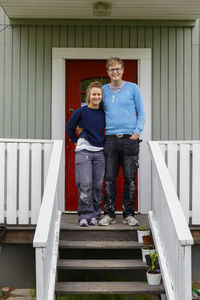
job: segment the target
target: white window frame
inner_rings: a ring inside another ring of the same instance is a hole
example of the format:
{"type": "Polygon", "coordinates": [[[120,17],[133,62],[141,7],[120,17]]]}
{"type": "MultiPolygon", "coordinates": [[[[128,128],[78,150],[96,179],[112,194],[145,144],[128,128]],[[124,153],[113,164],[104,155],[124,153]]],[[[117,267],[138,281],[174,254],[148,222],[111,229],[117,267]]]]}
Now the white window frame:
{"type": "MultiPolygon", "coordinates": [[[[146,116],[146,120],[145,127],[142,133],[141,137],[143,141],[140,148],[140,157],[139,161],[140,165],[138,179],[138,210],[142,213],[147,213],[151,208],[151,167],[150,154],[149,156],[147,141],[151,140],[152,135],[151,124],[151,82],[152,78],[151,71],[151,49],[146,49],[140,48],[134,49],[126,48],[120,49],[122,48],[53,48],[52,51],[52,128],[51,135],[52,139],[60,139],[65,140],[65,84],[66,80],[65,75],[65,61],[68,59],[89,59],[104,60],[112,56],[120,57],[120,58],[128,60],[138,60],[138,84],[142,94],[146,116]]],[[[63,152],[63,183],[64,181],[64,174],[65,158],[63,152]]]]}

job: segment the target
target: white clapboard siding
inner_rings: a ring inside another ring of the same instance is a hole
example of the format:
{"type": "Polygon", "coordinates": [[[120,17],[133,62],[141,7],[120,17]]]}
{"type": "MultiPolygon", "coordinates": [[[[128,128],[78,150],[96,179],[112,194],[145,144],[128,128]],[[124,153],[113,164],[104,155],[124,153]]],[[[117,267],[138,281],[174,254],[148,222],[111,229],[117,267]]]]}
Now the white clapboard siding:
{"type": "Polygon", "coordinates": [[[169,144],[168,147],[168,151],[167,156],[168,166],[169,172],[171,176],[176,192],[177,190],[177,144],[169,144]]]}
{"type": "Polygon", "coordinates": [[[8,143],[7,146],[7,223],[12,224],[16,224],[17,206],[17,143],[8,143]]]}
{"type": "Polygon", "coordinates": [[[31,223],[36,225],[38,217],[41,203],[41,198],[42,194],[41,187],[42,174],[41,176],[42,159],[41,148],[41,144],[32,144],[32,148],[31,167],[32,165],[31,172],[31,223]]]}
{"type": "Polygon", "coordinates": [[[28,224],[29,222],[29,158],[29,144],[27,143],[21,143],[19,146],[19,196],[19,224],[28,224]]]}
{"type": "Polygon", "coordinates": [[[200,144],[193,144],[193,148],[192,171],[192,179],[193,177],[192,184],[192,223],[195,224],[200,224],[200,144]]]}
{"type": "Polygon", "coordinates": [[[4,218],[5,216],[4,209],[5,203],[4,205],[5,191],[5,143],[0,143],[0,223],[4,223],[4,218]]]}
{"type": "Polygon", "coordinates": [[[190,145],[188,144],[180,144],[180,175],[179,173],[180,179],[179,196],[181,205],[188,224],[189,224],[189,220],[190,198],[190,145]]]}

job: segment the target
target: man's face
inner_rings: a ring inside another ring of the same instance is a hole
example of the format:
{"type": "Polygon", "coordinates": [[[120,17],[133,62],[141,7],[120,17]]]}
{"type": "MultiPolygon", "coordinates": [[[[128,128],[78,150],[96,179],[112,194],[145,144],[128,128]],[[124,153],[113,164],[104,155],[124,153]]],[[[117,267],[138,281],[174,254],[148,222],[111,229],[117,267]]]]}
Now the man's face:
{"type": "Polygon", "coordinates": [[[118,81],[122,80],[122,75],[123,77],[124,70],[121,66],[120,64],[116,64],[108,67],[110,68],[107,71],[108,74],[112,82],[113,81],[118,81]]]}

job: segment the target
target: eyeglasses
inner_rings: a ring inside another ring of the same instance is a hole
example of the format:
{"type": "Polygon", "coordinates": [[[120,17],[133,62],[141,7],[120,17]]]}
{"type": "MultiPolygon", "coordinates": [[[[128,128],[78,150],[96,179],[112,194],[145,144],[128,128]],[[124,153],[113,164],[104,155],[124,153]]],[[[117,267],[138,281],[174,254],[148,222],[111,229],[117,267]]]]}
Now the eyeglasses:
{"type": "Polygon", "coordinates": [[[107,70],[110,72],[118,71],[116,72],[118,72],[122,70],[122,68],[112,68],[107,70]]]}

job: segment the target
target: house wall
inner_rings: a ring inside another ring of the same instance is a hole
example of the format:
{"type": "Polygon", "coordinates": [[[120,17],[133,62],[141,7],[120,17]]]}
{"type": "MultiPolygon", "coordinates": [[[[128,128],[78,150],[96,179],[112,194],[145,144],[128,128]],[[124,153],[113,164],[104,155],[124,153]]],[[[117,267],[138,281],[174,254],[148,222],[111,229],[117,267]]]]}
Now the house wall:
{"type": "Polygon", "coordinates": [[[35,270],[35,251],[31,244],[1,244],[0,259],[1,272],[0,273],[0,287],[8,286],[11,288],[34,288],[36,283],[35,270]]]}
{"type": "MultiPolygon", "coordinates": [[[[159,24],[151,25],[125,25],[120,21],[119,25],[104,24],[100,22],[93,25],[71,25],[15,25],[0,32],[0,137],[13,138],[50,138],[51,130],[51,51],[52,47],[85,47],[126,48],[152,48],[152,135],[154,140],[193,139],[200,139],[199,112],[199,72],[200,68],[199,49],[199,21],[195,27],[177,25],[172,26],[159,24]]],[[[0,24],[9,24],[9,20],[0,8],[0,24]]]]}

